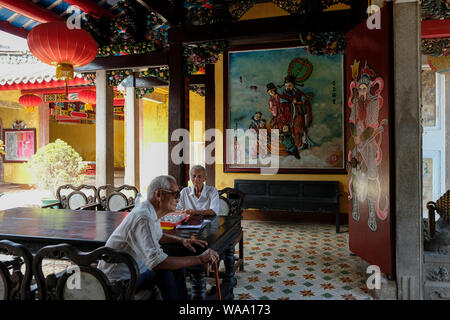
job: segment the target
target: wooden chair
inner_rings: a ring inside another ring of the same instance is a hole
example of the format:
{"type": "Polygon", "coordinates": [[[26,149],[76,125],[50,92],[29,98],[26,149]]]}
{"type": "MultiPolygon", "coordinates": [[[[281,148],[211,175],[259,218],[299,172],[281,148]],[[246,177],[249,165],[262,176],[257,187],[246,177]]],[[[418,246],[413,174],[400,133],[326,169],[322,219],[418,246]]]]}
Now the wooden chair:
{"type": "Polygon", "coordinates": [[[430,201],[427,203],[428,215],[428,234],[430,238],[434,238],[436,233],[436,220],[435,213],[437,212],[440,217],[440,223],[449,226],[450,224],[450,190],[449,190],[439,198],[436,202],[430,201]]]}
{"type": "Polygon", "coordinates": [[[221,213],[218,215],[231,215],[235,216],[242,215],[243,210],[242,207],[244,200],[244,194],[241,192],[233,188],[226,187],[226,188],[219,190],[218,191],[221,202],[221,213]],[[222,200],[226,199],[226,201],[222,200]],[[222,210],[223,207],[223,212],[222,210]]]}
{"type": "Polygon", "coordinates": [[[108,247],[101,247],[91,252],[81,252],[69,244],[60,244],[58,245],[46,246],[38,251],[33,261],[33,273],[37,283],[38,299],[43,300],[133,300],[135,296],[135,291],[139,278],[139,270],[135,261],[128,253],[120,252],[108,247]],[[130,276],[130,280],[127,285],[123,281],[113,282],[109,281],[105,274],[96,267],[97,263],[101,260],[110,263],[124,263],[128,268],[130,276]],[[45,277],[42,268],[42,260],[45,258],[58,259],[68,259],[74,264],[66,270],[56,275],[51,273],[45,277]]]}
{"type": "Polygon", "coordinates": [[[129,211],[133,209],[136,197],[139,192],[136,187],[129,185],[123,185],[119,187],[115,187],[112,185],[106,185],[100,186],[97,190],[97,198],[100,204],[101,210],[112,211],[129,211]]]}
{"type": "MultiPolygon", "coordinates": [[[[219,195],[220,206],[219,211],[219,215],[226,216],[242,216],[242,206],[244,199],[244,194],[241,192],[235,189],[228,187],[218,191],[219,195]]],[[[241,233],[234,243],[235,245],[239,242],[239,255],[237,259],[236,257],[235,270],[239,269],[240,271],[244,271],[244,254],[243,235],[243,231],[241,233]]]]}
{"type": "Polygon", "coordinates": [[[0,261],[0,300],[29,300],[33,299],[34,294],[31,289],[32,271],[32,263],[33,257],[27,248],[20,244],[18,244],[8,240],[2,240],[0,243],[0,254],[11,257],[11,259],[0,261]],[[22,267],[25,266],[25,273],[22,272],[22,267]]]}
{"type": "Polygon", "coordinates": [[[59,187],[56,192],[58,200],[57,202],[49,204],[41,207],[44,208],[52,208],[56,206],[60,209],[83,210],[93,210],[97,209],[98,205],[97,196],[97,190],[95,186],[87,185],[81,185],[77,187],[70,184],[66,184],[59,187]]]}

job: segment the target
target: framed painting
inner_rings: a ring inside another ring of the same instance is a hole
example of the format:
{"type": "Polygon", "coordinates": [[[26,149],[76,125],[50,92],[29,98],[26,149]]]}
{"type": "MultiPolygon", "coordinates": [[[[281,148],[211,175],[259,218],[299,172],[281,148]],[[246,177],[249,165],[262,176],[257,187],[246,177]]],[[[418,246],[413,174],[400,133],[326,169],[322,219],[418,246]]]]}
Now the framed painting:
{"type": "Polygon", "coordinates": [[[344,124],[343,55],[311,55],[302,47],[294,45],[285,45],[281,47],[259,47],[233,48],[226,51],[224,62],[224,165],[224,172],[258,172],[270,166],[278,167],[275,173],[346,173],[344,155],[345,145],[344,124]]]}
{"type": "Polygon", "coordinates": [[[3,133],[5,149],[4,161],[5,163],[18,162],[26,162],[35,154],[36,150],[36,129],[32,128],[33,129],[3,129],[3,133]]]}

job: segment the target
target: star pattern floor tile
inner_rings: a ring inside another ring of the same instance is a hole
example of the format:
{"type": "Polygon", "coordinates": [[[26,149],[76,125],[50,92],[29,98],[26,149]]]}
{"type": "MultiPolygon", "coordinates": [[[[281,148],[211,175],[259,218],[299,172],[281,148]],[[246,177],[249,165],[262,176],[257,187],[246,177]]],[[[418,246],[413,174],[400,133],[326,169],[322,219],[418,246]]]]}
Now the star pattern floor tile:
{"type": "Polygon", "coordinates": [[[236,272],[237,284],[234,290],[235,300],[297,300],[312,299],[327,300],[331,299],[348,300],[367,300],[371,298],[367,292],[363,275],[358,269],[359,257],[351,256],[348,247],[348,233],[335,234],[334,225],[282,223],[263,221],[251,221],[245,220],[241,222],[244,230],[244,262],[245,272],[236,272]]]}

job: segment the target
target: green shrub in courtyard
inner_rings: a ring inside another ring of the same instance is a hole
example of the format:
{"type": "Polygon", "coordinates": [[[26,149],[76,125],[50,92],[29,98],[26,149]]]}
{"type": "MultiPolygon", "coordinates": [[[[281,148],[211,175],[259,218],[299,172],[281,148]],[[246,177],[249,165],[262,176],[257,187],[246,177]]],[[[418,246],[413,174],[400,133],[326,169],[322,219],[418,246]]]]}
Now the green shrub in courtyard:
{"type": "Polygon", "coordinates": [[[55,194],[58,187],[64,184],[72,184],[76,185],[84,183],[85,177],[83,173],[85,169],[81,156],[69,145],[65,142],[59,139],[53,142],[44,147],[39,149],[31,158],[28,164],[33,176],[37,188],[43,190],[48,190],[55,194]]]}

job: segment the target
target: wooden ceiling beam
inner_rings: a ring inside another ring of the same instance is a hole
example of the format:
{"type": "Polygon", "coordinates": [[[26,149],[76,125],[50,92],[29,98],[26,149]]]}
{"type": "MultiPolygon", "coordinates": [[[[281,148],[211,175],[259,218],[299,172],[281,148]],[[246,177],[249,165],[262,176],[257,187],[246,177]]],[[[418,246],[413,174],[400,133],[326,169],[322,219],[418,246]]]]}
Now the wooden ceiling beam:
{"type": "Polygon", "coordinates": [[[111,19],[115,17],[115,15],[103,7],[89,0],[63,0],[66,2],[71,5],[79,7],[82,11],[96,18],[99,18],[104,17],[108,19],[111,19]]]}
{"type": "Polygon", "coordinates": [[[126,88],[128,87],[143,88],[161,87],[165,87],[169,84],[168,83],[159,79],[160,78],[152,77],[140,78],[133,76],[135,75],[130,75],[122,81],[120,85],[121,85],[126,88]]]}
{"type": "Polygon", "coordinates": [[[153,11],[162,17],[172,26],[176,26],[181,21],[183,17],[179,14],[175,7],[174,7],[166,0],[136,0],[149,10],[153,11]]]}
{"type": "Polygon", "coordinates": [[[441,20],[425,20],[421,22],[421,28],[422,32],[421,37],[422,39],[439,38],[450,38],[450,19],[445,19],[441,20]]]}
{"type": "Polygon", "coordinates": [[[190,75],[189,78],[189,85],[204,85],[206,82],[206,75],[204,74],[200,74],[196,75],[190,75]]]}
{"type": "Polygon", "coordinates": [[[109,70],[132,69],[138,69],[142,68],[151,67],[168,66],[168,54],[164,52],[153,52],[151,53],[132,55],[117,56],[99,57],[89,64],[83,67],[75,68],[75,72],[93,72],[99,70],[109,70]]]}
{"type": "Polygon", "coordinates": [[[318,32],[341,31],[347,31],[351,29],[353,25],[352,20],[352,15],[350,10],[324,12],[318,17],[311,21],[307,21],[295,15],[248,20],[237,21],[223,26],[216,26],[206,25],[195,27],[172,28],[168,30],[169,42],[173,43],[179,42],[184,43],[191,43],[215,40],[233,40],[237,41],[246,40],[251,40],[256,37],[261,41],[272,41],[278,38],[282,35],[283,40],[289,40],[282,34],[289,34],[289,38],[300,32],[318,32]]]}

